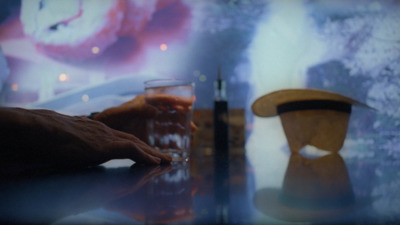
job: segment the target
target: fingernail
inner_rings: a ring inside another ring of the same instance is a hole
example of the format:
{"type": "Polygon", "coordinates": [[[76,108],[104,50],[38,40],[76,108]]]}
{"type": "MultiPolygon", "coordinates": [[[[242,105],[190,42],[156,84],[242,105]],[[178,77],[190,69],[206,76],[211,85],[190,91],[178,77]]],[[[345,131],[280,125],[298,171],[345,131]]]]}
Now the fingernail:
{"type": "Polygon", "coordinates": [[[161,159],[156,157],[153,157],[153,160],[158,164],[162,163],[161,162],[161,159]]]}
{"type": "Polygon", "coordinates": [[[164,160],[165,158],[164,162],[171,162],[172,161],[172,157],[169,155],[165,155],[165,156],[164,160]]]}

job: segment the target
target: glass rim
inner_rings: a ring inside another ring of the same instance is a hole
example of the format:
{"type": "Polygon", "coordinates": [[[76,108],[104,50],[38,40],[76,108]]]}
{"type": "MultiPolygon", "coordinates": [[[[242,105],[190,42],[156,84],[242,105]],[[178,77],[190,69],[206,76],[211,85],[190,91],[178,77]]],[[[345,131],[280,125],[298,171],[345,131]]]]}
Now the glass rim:
{"type": "Polygon", "coordinates": [[[172,78],[170,79],[156,79],[145,81],[144,84],[145,88],[163,87],[174,86],[189,85],[194,86],[194,82],[189,80],[178,79],[174,79],[172,78]]]}

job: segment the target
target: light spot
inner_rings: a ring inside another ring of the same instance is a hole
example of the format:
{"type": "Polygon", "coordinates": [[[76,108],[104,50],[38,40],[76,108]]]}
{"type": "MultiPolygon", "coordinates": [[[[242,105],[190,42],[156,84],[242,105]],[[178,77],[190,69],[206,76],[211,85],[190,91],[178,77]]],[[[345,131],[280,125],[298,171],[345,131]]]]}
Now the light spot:
{"type": "Polygon", "coordinates": [[[208,79],[207,78],[206,75],[203,74],[199,76],[199,81],[204,82],[208,79]]]}
{"type": "Polygon", "coordinates": [[[160,49],[163,51],[166,51],[168,48],[167,44],[164,43],[160,45],[160,49]]]}
{"type": "Polygon", "coordinates": [[[93,46],[91,50],[93,54],[98,54],[100,52],[100,48],[96,46],[94,46],[94,48],[93,46]]]}
{"type": "Polygon", "coordinates": [[[13,83],[11,86],[12,91],[18,91],[18,84],[17,83],[13,83]]]}
{"type": "Polygon", "coordinates": [[[64,82],[68,80],[68,75],[64,73],[61,73],[59,76],[59,80],[60,82],[64,82]]]}
{"type": "Polygon", "coordinates": [[[88,102],[90,98],[89,97],[87,94],[84,94],[84,96],[83,94],[81,98],[83,102],[88,102]]]}

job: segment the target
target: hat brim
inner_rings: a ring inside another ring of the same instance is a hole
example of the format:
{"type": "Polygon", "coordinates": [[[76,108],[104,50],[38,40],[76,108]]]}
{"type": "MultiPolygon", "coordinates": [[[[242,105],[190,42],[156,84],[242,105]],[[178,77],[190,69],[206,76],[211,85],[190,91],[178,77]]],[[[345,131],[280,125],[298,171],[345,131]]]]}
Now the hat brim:
{"type": "Polygon", "coordinates": [[[344,215],[348,214],[368,205],[371,201],[367,199],[356,199],[353,204],[349,204],[348,206],[337,208],[321,209],[315,210],[304,208],[293,208],[285,205],[281,203],[280,199],[280,190],[273,188],[265,188],[256,192],[254,196],[254,203],[256,208],[261,212],[276,219],[292,222],[311,222],[326,221],[330,219],[337,218],[344,215]]]}
{"type": "Polygon", "coordinates": [[[340,102],[357,105],[365,107],[370,108],[369,106],[356,100],[350,98],[333,92],[326,91],[314,89],[285,89],[283,90],[275,91],[260,97],[253,102],[252,106],[252,110],[254,114],[260,117],[269,117],[278,115],[277,106],[281,105],[285,103],[300,101],[315,100],[327,100],[340,102]]]}

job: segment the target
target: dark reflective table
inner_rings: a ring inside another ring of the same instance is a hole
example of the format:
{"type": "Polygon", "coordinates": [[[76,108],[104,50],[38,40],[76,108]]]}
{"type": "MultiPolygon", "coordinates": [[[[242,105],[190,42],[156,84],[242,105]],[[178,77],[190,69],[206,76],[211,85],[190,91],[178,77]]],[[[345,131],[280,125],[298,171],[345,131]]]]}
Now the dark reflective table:
{"type": "Polygon", "coordinates": [[[112,161],[99,167],[76,171],[45,174],[36,173],[29,176],[3,179],[0,186],[0,219],[2,224],[7,223],[23,224],[27,223],[42,224],[286,224],[290,223],[333,224],[393,224],[400,223],[400,165],[398,161],[385,162],[373,157],[363,160],[347,157],[349,150],[345,150],[343,154],[325,154],[321,155],[293,154],[284,149],[270,149],[248,145],[248,150],[243,149],[231,151],[229,157],[219,155],[219,159],[215,158],[210,149],[193,149],[191,163],[159,166],[154,167],[133,165],[129,160],[112,161]]]}

